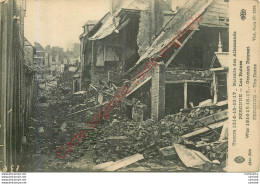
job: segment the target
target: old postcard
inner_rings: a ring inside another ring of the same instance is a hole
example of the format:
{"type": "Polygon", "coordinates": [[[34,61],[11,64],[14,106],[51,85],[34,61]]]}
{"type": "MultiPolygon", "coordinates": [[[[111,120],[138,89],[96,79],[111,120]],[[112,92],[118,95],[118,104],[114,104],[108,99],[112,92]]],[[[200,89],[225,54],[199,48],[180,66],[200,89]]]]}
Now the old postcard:
{"type": "Polygon", "coordinates": [[[127,172],[258,172],[260,163],[259,78],[260,43],[259,39],[259,2],[254,0],[33,0],[0,0],[0,127],[0,171],[5,172],[127,172]]]}

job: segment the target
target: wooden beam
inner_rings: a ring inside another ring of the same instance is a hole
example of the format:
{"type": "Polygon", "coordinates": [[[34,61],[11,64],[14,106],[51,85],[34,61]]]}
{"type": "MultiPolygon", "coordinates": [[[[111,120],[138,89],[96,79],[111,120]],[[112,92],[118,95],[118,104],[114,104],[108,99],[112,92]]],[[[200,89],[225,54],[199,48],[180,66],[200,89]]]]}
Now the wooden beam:
{"type": "Polygon", "coordinates": [[[101,170],[113,164],[113,161],[108,161],[110,162],[106,162],[101,164],[95,165],[92,169],[92,170],[97,171],[97,170],[101,170]]]}
{"type": "Polygon", "coordinates": [[[167,62],[166,65],[167,68],[169,64],[170,64],[180,51],[185,45],[187,42],[196,31],[197,30],[193,30],[187,37],[182,44],[183,45],[179,47],[170,58],[167,62]]]}
{"type": "Polygon", "coordinates": [[[110,165],[105,168],[104,167],[104,171],[115,171],[123,167],[127,166],[140,160],[144,159],[143,155],[141,154],[135,154],[135,155],[127,157],[123,159],[117,161],[110,165]]]}
{"type": "Polygon", "coordinates": [[[179,41],[178,39],[175,40],[181,47],[182,45],[179,41]]]}
{"type": "Polygon", "coordinates": [[[213,84],[212,82],[213,86],[214,96],[213,103],[216,104],[217,102],[217,79],[216,74],[217,73],[213,72],[213,84]]]}
{"type": "Polygon", "coordinates": [[[166,84],[171,84],[186,83],[210,83],[210,81],[202,80],[179,80],[175,81],[165,81],[166,84]]]}
{"type": "MultiPolygon", "coordinates": [[[[138,85],[131,90],[130,93],[129,93],[126,95],[127,97],[131,94],[138,89],[140,88],[138,87],[140,87],[152,78],[152,76],[150,76],[148,77],[138,85]]],[[[131,86],[135,86],[133,83],[131,86]]]]}
{"type": "Polygon", "coordinates": [[[227,119],[228,119],[228,110],[223,110],[225,111],[222,111],[212,115],[199,119],[198,121],[204,124],[205,125],[207,125],[217,122],[227,119]]]}
{"type": "Polygon", "coordinates": [[[119,31],[129,24],[130,20],[129,19],[125,21],[125,22],[118,26],[117,30],[119,31]]]}
{"type": "Polygon", "coordinates": [[[188,85],[187,87],[187,82],[185,82],[184,85],[184,108],[187,108],[187,93],[188,89],[187,91],[188,85]]]}

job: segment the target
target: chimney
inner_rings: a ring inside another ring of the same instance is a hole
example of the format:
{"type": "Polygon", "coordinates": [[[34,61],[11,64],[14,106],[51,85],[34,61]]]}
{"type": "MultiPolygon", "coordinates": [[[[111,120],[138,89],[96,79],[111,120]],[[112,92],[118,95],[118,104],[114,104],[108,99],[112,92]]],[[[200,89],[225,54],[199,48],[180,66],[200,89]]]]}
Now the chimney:
{"type": "Polygon", "coordinates": [[[150,0],[151,5],[150,3],[151,22],[151,29],[150,34],[151,32],[150,39],[151,37],[150,43],[152,43],[159,32],[164,24],[174,15],[172,11],[172,0],[150,0]]]}
{"type": "Polygon", "coordinates": [[[87,33],[92,30],[97,22],[96,20],[89,20],[83,25],[85,26],[81,26],[84,28],[84,33],[87,33]]]}

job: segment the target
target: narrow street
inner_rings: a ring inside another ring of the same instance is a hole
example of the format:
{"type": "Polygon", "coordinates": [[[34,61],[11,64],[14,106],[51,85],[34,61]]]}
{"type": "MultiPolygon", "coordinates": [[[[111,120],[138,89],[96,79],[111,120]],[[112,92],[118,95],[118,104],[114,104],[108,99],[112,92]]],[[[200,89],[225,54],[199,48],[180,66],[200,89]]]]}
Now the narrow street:
{"type": "MultiPolygon", "coordinates": [[[[78,111],[91,106],[94,104],[87,100],[85,95],[72,95],[71,93],[67,93],[63,88],[51,87],[46,90],[39,90],[44,94],[44,98],[41,99],[34,111],[32,118],[30,119],[27,131],[28,131],[26,145],[24,146],[21,170],[28,172],[39,171],[52,171],[56,172],[61,171],[72,171],[76,168],[82,171],[89,171],[93,166],[93,147],[95,144],[95,135],[81,143],[71,154],[64,159],[59,158],[57,154],[57,148],[62,145],[66,144],[73,135],[80,129],[85,128],[86,116],[86,112],[78,115],[70,116],[68,115],[74,111],[78,111]]],[[[63,86],[62,82],[59,86],[63,86]]]]}

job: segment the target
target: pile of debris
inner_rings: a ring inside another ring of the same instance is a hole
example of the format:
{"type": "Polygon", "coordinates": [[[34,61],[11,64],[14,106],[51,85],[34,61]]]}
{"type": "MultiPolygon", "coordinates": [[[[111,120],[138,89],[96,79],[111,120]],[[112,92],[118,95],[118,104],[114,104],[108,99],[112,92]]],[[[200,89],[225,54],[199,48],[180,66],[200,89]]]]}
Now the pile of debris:
{"type": "MultiPolygon", "coordinates": [[[[179,113],[166,116],[158,122],[150,119],[143,121],[139,121],[139,117],[133,120],[127,118],[124,106],[129,100],[125,99],[121,106],[115,106],[112,112],[109,113],[109,119],[105,120],[98,125],[95,129],[87,131],[87,138],[80,142],[70,154],[64,159],[58,158],[56,152],[57,148],[71,140],[75,133],[82,129],[88,129],[88,123],[102,106],[113,97],[113,94],[117,91],[117,87],[112,84],[101,83],[100,85],[90,85],[90,88],[85,92],[78,92],[74,94],[68,93],[64,90],[68,84],[62,78],[59,82],[58,87],[53,87],[46,93],[48,98],[46,103],[41,105],[40,109],[35,109],[35,118],[28,122],[27,139],[25,148],[29,153],[23,159],[37,163],[39,155],[44,162],[40,164],[46,168],[52,169],[66,168],[68,163],[78,161],[90,153],[93,153],[91,157],[96,165],[93,169],[111,171],[119,170],[124,167],[130,170],[130,166],[134,167],[139,166],[139,162],[143,166],[149,164],[158,171],[163,168],[168,168],[163,171],[170,171],[166,164],[180,165],[182,170],[174,168],[175,170],[186,171],[191,168],[194,169],[201,169],[209,171],[223,171],[226,165],[227,143],[227,103],[201,105],[190,109],[183,109],[179,113]],[[33,155],[32,159],[29,155],[33,155]]],[[[26,171],[34,171],[33,168],[38,168],[36,164],[26,171]]]]}
{"type": "Polygon", "coordinates": [[[187,167],[196,168],[207,170],[214,170],[221,171],[225,166],[227,147],[226,136],[220,135],[222,132],[226,131],[223,126],[228,117],[227,110],[227,104],[219,106],[213,105],[201,107],[197,107],[190,109],[186,109],[176,114],[168,115],[163,119],[158,122],[149,119],[145,121],[139,122],[132,121],[125,119],[115,119],[111,122],[104,123],[99,131],[96,146],[94,147],[95,153],[94,163],[98,164],[103,164],[109,162],[113,162],[137,154],[142,154],[146,162],[158,160],[159,163],[162,160],[180,159],[187,167]],[[189,165],[190,160],[186,161],[190,156],[186,154],[195,154],[197,157],[193,155],[194,158],[201,158],[204,154],[205,159],[197,163],[196,159],[193,161],[195,165],[189,165]],[[179,156],[181,155],[186,155],[187,157],[179,156]],[[176,147],[181,148],[177,151],[176,147]]]}

